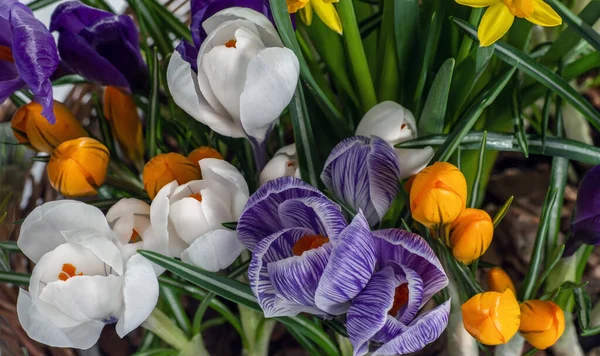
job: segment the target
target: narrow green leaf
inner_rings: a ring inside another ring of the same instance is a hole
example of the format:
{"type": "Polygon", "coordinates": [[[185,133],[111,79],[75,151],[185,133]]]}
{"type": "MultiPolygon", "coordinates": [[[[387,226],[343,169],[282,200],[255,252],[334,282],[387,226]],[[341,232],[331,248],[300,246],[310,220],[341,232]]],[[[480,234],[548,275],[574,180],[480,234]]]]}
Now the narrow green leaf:
{"type": "Polygon", "coordinates": [[[232,230],[236,230],[237,228],[237,221],[233,221],[235,222],[228,222],[222,223],[222,226],[228,229],[232,230]]]}
{"type": "Polygon", "coordinates": [[[299,84],[292,100],[289,106],[294,135],[295,142],[301,176],[306,181],[315,187],[319,186],[320,182],[318,178],[319,166],[317,162],[316,143],[313,136],[313,131],[311,127],[311,123],[307,111],[302,86],[299,84]]]}
{"type": "Polygon", "coordinates": [[[45,7],[60,1],[61,0],[35,0],[26,5],[33,11],[39,10],[44,8],[45,7]]]}
{"type": "Polygon", "coordinates": [[[586,22],[570,11],[568,7],[563,4],[559,1],[555,0],[545,0],[562,18],[565,22],[569,24],[569,28],[571,28],[574,30],[593,47],[598,51],[600,51],[600,35],[589,25],[586,22]]]}
{"type": "Polygon", "coordinates": [[[176,349],[163,348],[159,348],[157,349],[153,349],[137,352],[131,355],[134,356],[175,356],[179,354],[179,351],[175,350],[176,349]]]}
{"type": "Polygon", "coordinates": [[[148,161],[158,154],[157,145],[157,122],[160,109],[158,100],[159,90],[159,65],[157,48],[153,47],[153,55],[149,64],[151,87],[149,101],[149,111],[146,124],[145,140],[146,146],[146,154],[148,161]]]}
{"type": "Polygon", "coordinates": [[[92,93],[92,98],[97,117],[98,124],[102,135],[102,143],[106,146],[110,153],[110,156],[115,157],[117,156],[115,147],[114,138],[108,122],[105,117],[103,111],[103,107],[100,102],[96,93],[92,93]]]}
{"type": "Polygon", "coordinates": [[[25,105],[27,102],[20,97],[16,94],[12,94],[10,97],[11,101],[18,107],[25,105]]]}
{"type": "Polygon", "coordinates": [[[308,352],[310,355],[314,356],[318,356],[320,355],[320,351],[312,342],[312,341],[305,336],[294,328],[290,327],[287,329],[294,338],[303,347],[304,351],[308,352]]]}
{"type": "Polygon", "coordinates": [[[511,196],[503,205],[498,211],[494,217],[493,220],[494,229],[500,223],[507,213],[514,199],[514,196],[511,196]]]}
{"type": "Polygon", "coordinates": [[[0,250],[3,250],[13,252],[20,252],[20,250],[16,242],[17,241],[0,241],[0,250]]]}
{"type": "Polygon", "coordinates": [[[589,329],[591,323],[590,316],[591,307],[592,305],[590,297],[587,293],[583,288],[579,287],[579,288],[572,289],[574,293],[575,307],[578,318],[578,322],[582,330],[586,330],[589,329]]]}
{"type": "Polygon", "coordinates": [[[419,136],[439,134],[443,133],[447,105],[455,62],[454,58],[449,58],[441,66],[433,82],[418,122],[418,132],[419,136]]]}
{"type": "Polygon", "coordinates": [[[418,38],[420,13],[419,6],[419,0],[395,0],[394,9],[394,31],[396,43],[397,58],[401,79],[407,79],[407,69],[409,66],[409,62],[414,53],[418,38]]]}
{"type": "Polygon", "coordinates": [[[580,335],[584,337],[592,336],[600,334],[600,326],[598,326],[582,331],[580,335]]]}
{"type": "Polygon", "coordinates": [[[483,168],[485,160],[486,147],[487,137],[487,131],[484,131],[479,154],[476,173],[471,192],[470,196],[469,207],[475,208],[478,200],[478,196],[479,186],[481,182],[483,172],[483,168]]]}
{"type": "Polygon", "coordinates": [[[169,38],[168,34],[161,25],[162,23],[155,16],[144,0],[128,0],[129,5],[133,7],[137,16],[144,25],[149,34],[153,39],[161,54],[165,56],[173,52],[173,43],[169,38]]]}
{"type": "Polygon", "coordinates": [[[67,75],[57,79],[52,82],[52,86],[70,85],[86,83],[88,83],[88,81],[82,77],[78,75],[72,74],[74,75],[67,75]]]}
{"type": "Polygon", "coordinates": [[[534,347],[535,348],[533,348],[529,350],[525,353],[524,352],[523,356],[531,356],[538,352],[539,351],[538,349],[534,347]]]}
{"type": "MultiPolygon", "coordinates": [[[[541,276],[536,283],[533,295],[537,294],[537,290],[538,292],[552,270],[560,260],[564,252],[565,246],[564,244],[557,247],[552,255],[548,254],[546,260],[546,266],[541,276]]],[[[556,207],[559,204],[555,204],[556,207]]]]}
{"type": "Polygon", "coordinates": [[[21,273],[12,272],[0,271],[0,283],[7,283],[17,285],[28,285],[29,283],[30,275],[21,273]]]}
{"type": "Polygon", "coordinates": [[[189,336],[191,335],[191,324],[187,316],[177,293],[171,289],[164,286],[160,286],[161,293],[170,309],[178,325],[185,334],[189,336]]]}
{"type": "Polygon", "coordinates": [[[541,127],[542,147],[544,147],[547,138],[550,113],[550,107],[552,99],[552,93],[549,89],[545,95],[544,104],[542,108],[542,122],[541,127]]]}
{"type": "Polygon", "coordinates": [[[526,159],[529,155],[529,149],[525,131],[524,122],[522,115],[522,104],[520,98],[520,81],[515,79],[515,88],[513,92],[512,101],[512,106],[513,128],[515,137],[526,159]]]}
{"type": "Polygon", "coordinates": [[[193,41],[189,27],[180,21],[166,6],[155,0],[142,0],[153,11],[160,22],[164,24],[178,37],[184,38],[189,41],[193,41]]]}
{"type": "Polygon", "coordinates": [[[50,158],[50,156],[48,155],[44,155],[42,156],[36,156],[30,157],[30,160],[40,162],[49,162],[50,158]]]}
{"type": "Polygon", "coordinates": [[[445,142],[439,147],[434,156],[433,161],[447,161],[452,155],[462,140],[472,128],[477,120],[483,112],[496,98],[508,83],[516,70],[516,66],[509,70],[496,81],[491,83],[483,91],[474,101],[469,109],[461,120],[457,123],[456,127],[450,134],[445,142]]]}

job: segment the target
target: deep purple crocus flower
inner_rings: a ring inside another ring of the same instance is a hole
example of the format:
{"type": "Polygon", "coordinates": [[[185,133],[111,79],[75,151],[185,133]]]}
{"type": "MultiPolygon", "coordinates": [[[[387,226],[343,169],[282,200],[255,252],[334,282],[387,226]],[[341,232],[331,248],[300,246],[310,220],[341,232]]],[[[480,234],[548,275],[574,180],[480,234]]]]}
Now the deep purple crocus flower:
{"type": "Polygon", "coordinates": [[[43,106],[42,114],[49,122],[54,123],[55,119],[53,111],[53,93],[50,78],[59,64],[59,57],[54,39],[46,27],[38,20],[34,16],[29,8],[15,0],[0,0],[0,103],[21,88],[28,86],[34,94],[34,100],[43,106]]]}
{"type": "Polygon", "coordinates": [[[571,256],[578,248],[582,244],[596,245],[600,244],[600,164],[587,171],[580,184],[575,207],[571,221],[571,236],[567,242],[565,250],[565,256],[571,256]]]}
{"type": "Polygon", "coordinates": [[[106,85],[128,88],[135,91],[144,89],[147,82],[147,68],[141,56],[138,31],[132,19],[126,15],[117,15],[85,5],[77,1],[69,1],[59,5],[52,14],[50,30],[59,32],[58,47],[62,59],[72,71],[91,81],[106,85]]]}
{"type": "Polygon", "coordinates": [[[362,136],[356,136],[345,139],[333,149],[326,162],[322,173],[321,178],[326,187],[338,198],[356,211],[361,209],[372,227],[382,220],[399,190],[400,169],[394,149],[387,141],[375,136],[369,138],[362,136]]]}

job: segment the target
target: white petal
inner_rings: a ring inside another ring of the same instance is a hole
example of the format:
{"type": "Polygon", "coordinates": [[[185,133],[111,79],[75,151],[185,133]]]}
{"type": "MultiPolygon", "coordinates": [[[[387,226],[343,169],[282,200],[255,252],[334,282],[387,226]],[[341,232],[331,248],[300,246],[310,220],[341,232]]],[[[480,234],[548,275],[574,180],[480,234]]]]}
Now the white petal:
{"type": "Polygon", "coordinates": [[[238,240],[236,231],[225,229],[219,229],[207,233],[196,239],[181,255],[182,261],[192,264],[209,271],[215,272],[229,267],[242,252],[244,248],[238,240]]]}
{"type": "Polygon", "coordinates": [[[172,55],[167,70],[167,83],[170,91],[176,104],[180,107],[196,120],[208,126],[217,133],[230,137],[246,137],[240,125],[235,123],[232,119],[217,112],[205,99],[199,88],[197,75],[191,68],[190,64],[183,59],[176,50],[172,55]]]}
{"type": "Polygon", "coordinates": [[[98,209],[90,205],[81,202],[70,200],[60,200],[43,204],[32,211],[27,217],[21,226],[20,236],[17,243],[21,251],[30,259],[36,263],[46,253],[52,250],[62,243],[66,242],[63,232],[84,229],[95,232],[97,236],[111,236],[111,232],[103,213],[98,209]]]}
{"type": "Polygon", "coordinates": [[[117,274],[122,275],[123,271],[123,265],[122,256],[118,247],[113,240],[103,236],[97,236],[95,230],[76,230],[72,231],[66,231],[62,233],[68,243],[73,243],[79,245],[88,249],[103,262],[114,269],[117,274]]]}
{"type": "Polygon", "coordinates": [[[193,194],[200,193],[204,190],[208,189],[215,192],[219,195],[223,197],[228,197],[231,193],[225,185],[221,181],[211,180],[204,180],[197,180],[191,181],[178,187],[173,193],[170,199],[171,205],[175,202],[184,198],[189,197],[193,194]]]}
{"type": "Polygon", "coordinates": [[[417,132],[416,123],[413,115],[409,110],[394,102],[390,101],[385,101],[376,105],[367,112],[361,120],[356,131],[356,135],[369,137],[372,135],[378,136],[393,145],[415,138],[417,132]]]}
{"type": "Polygon", "coordinates": [[[229,203],[223,200],[223,197],[210,190],[206,189],[201,192],[203,199],[201,205],[205,219],[206,217],[207,227],[211,230],[217,229],[222,227],[221,223],[235,221],[231,213],[231,207],[229,203]]]}
{"type": "Polygon", "coordinates": [[[189,244],[180,238],[171,224],[169,227],[169,241],[168,239],[169,254],[174,257],[180,257],[182,252],[189,247],[189,244]]]}
{"type": "Polygon", "coordinates": [[[295,143],[280,148],[278,151],[276,151],[275,155],[284,154],[285,154],[291,157],[296,158],[296,147],[295,143]]]}
{"type": "Polygon", "coordinates": [[[169,218],[179,237],[186,242],[190,244],[199,236],[209,231],[208,223],[204,215],[202,207],[200,202],[193,198],[184,198],[171,204],[169,218]]]}
{"type": "Polygon", "coordinates": [[[232,165],[226,161],[210,158],[200,160],[200,166],[202,174],[203,180],[208,181],[213,181],[218,182],[225,186],[229,192],[232,199],[231,203],[233,218],[238,219],[249,197],[249,189],[246,181],[240,172],[232,165]]]}
{"type": "Polygon", "coordinates": [[[264,141],[267,132],[273,123],[290,102],[295,92],[299,74],[299,61],[293,52],[286,48],[267,48],[258,54],[249,64],[244,88],[240,100],[240,110],[242,126],[247,134],[255,138],[260,142],[264,141]]]}
{"type": "Polygon", "coordinates": [[[290,165],[289,167],[290,160],[289,156],[285,154],[280,154],[274,156],[264,167],[260,174],[259,180],[261,185],[265,184],[267,182],[281,177],[288,176],[293,176],[295,171],[295,167],[291,166],[293,169],[290,174],[290,165]]]}
{"type": "Polygon", "coordinates": [[[156,195],[151,204],[151,211],[150,215],[151,223],[156,234],[162,238],[169,239],[169,221],[170,201],[170,197],[179,185],[178,185],[177,181],[172,181],[163,187],[156,195]]]}
{"type": "Polygon", "coordinates": [[[151,263],[142,256],[138,254],[130,258],[126,266],[123,284],[123,296],[124,306],[116,326],[117,334],[122,338],[146,320],[156,305],[158,299],[159,289],[157,278],[151,263]]]}
{"type": "Polygon", "coordinates": [[[28,336],[34,340],[52,347],[66,347],[82,349],[87,349],[93,346],[99,338],[104,325],[103,323],[94,322],[84,323],[72,328],[58,328],[45,316],[35,307],[28,292],[20,288],[17,304],[17,310],[19,321],[28,336]]]}
{"type": "Polygon", "coordinates": [[[150,215],[150,205],[143,201],[135,198],[123,198],[110,208],[106,215],[106,218],[109,223],[111,223],[115,220],[121,217],[129,215],[150,215]]]}
{"type": "Polygon", "coordinates": [[[396,154],[398,157],[400,168],[400,173],[401,179],[407,178],[418,173],[425,168],[434,156],[434,152],[433,147],[429,146],[421,149],[395,149],[396,154]]]}
{"type": "Polygon", "coordinates": [[[222,10],[204,21],[202,25],[206,32],[209,33],[218,27],[223,22],[236,19],[246,19],[256,24],[262,39],[266,46],[271,47],[283,47],[283,44],[276,30],[270,20],[260,13],[251,9],[243,7],[232,7],[222,10]]]}

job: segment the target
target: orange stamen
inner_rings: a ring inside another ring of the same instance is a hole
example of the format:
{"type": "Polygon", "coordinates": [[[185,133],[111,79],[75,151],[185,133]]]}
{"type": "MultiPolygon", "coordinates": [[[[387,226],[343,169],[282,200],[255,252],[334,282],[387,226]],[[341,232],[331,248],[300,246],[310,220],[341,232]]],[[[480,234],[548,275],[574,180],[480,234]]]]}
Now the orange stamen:
{"type": "Polygon", "coordinates": [[[225,46],[228,48],[236,48],[236,43],[238,42],[234,39],[232,39],[228,41],[225,44],[225,46]]]}
{"type": "Polygon", "coordinates": [[[330,240],[328,238],[321,235],[307,235],[298,240],[294,245],[292,249],[292,253],[296,256],[301,256],[304,252],[320,247],[326,243],[330,240]]]}
{"type": "Polygon", "coordinates": [[[132,233],[130,238],[129,243],[136,243],[142,241],[142,238],[140,234],[134,229],[132,229],[132,233]]]}
{"type": "Polygon", "coordinates": [[[409,291],[407,283],[403,283],[395,289],[394,299],[392,307],[389,311],[388,314],[395,317],[403,306],[407,305],[409,298],[409,291]]]}
{"type": "Polygon", "coordinates": [[[11,48],[10,48],[6,46],[0,46],[0,60],[8,61],[9,62],[14,63],[14,59],[12,53],[11,48]]]}
{"type": "Polygon", "coordinates": [[[67,263],[62,265],[62,271],[58,274],[58,279],[62,281],[66,281],[68,279],[72,277],[78,276],[82,276],[83,274],[82,272],[78,273],[76,273],[76,267],[71,264],[67,263]]]}
{"type": "Polygon", "coordinates": [[[188,196],[191,198],[193,198],[200,202],[202,202],[203,198],[201,194],[202,193],[194,193],[188,196]]]}

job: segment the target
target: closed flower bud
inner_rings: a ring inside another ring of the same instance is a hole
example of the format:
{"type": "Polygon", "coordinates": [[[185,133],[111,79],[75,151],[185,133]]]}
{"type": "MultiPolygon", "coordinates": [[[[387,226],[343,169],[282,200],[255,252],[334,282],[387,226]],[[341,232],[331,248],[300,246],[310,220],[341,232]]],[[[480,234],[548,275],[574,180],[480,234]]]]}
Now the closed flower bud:
{"type": "Polygon", "coordinates": [[[459,169],[451,164],[443,162],[437,162],[432,165],[422,170],[415,178],[411,186],[410,195],[410,204],[412,216],[415,220],[429,228],[439,228],[444,225],[451,224],[465,208],[467,195],[467,186],[465,177],[459,169]]]}
{"type": "Polygon", "coordinates": [[[183,155],[175,153],[168,153],[158,155],[153,158],[144,166],[143,177],[144,188],[152,200],[163,186],[175,180],[181,185],[193,180],[197,180],[201,178],[200,169],[198,164],[194,164],[183,155]]]}
{"type": "Polygon", "coordinates": [[[455,219],[451,225],[450,232],[450,247],[455,258],[465,264],[469,264],[484,254],[492,240],[494,227],[491,218],[488,213],[481,209],[467,208],[455,219]]]}
{"type": "Polygon", "coordinates": [[[194,150],[188,154],[187,159],[197,166],[199,161],[205,158],[214,158],[222,160],[225,158],[221,155],[218,151],[211,147],[206,146],[202,146],[194,150]]]}
{"type": "Polygon", "coordinates": [[[519,329],[520,319],[520,312],[519,305],[512,291],[507,290],[502,293],[492,291],[477,294],[463,304],[461,308],[463,321],[465,329],[476,339],[481,343],[485,345],[497,345],[507,343],[516,333],[519,329]]]}
{"type": "Polygon", "coordinates": [[[103,107],[104,115],[110,125],[113,135],[117,140],[125,156],[133,162],[142,160],[144,155],[144,145],[141,121],[134,101],[132,95],[127,93],[116,87],[107,86],[104,93],[103,107]]]}
{"type": "Polygon", "coordinates": [[[43,152],[51,154],[56,147],[63,142],[81,137],[87,136],[87,132],[76,119],[67,107],[60,103],[55,101],[53,106],[53,110],[56,121],[53,125],[42,115],[43,106],[34,102],[21,106],[14,115],[11,121],[11,125],[14,134],[19,142],[27,145],[37,151],[43,152]]]}
{"type": "Polygon", "coordinates": [[[97,194],[97,189],[105,182],[109,160],[109,151],[103,144],[96,140],[88,137],[84,137],[73,140],[66,141],[59,145],[53,152],[50,158],[47,168],[48,175],[51,185],[63,195],[69,197],[89,196],[97,194]]]}
{"type": "Polygon", "coordinates": [[[499,292],[501,293],[508,289],[509,289],[516,294],[516,289],[511,279],[508,275],[502,268],[498,267],[493,267],[488,273],[488,290],[493,291],[499,292]]]}
{"type": "Polygon", "coordinates": [[[564,312],[558,305],[551,301],[533,300],[529,300],[520,304],[521,316],[521,322],[519,330],[521,334],[530,344],[539,349],[545,349],[551,346],[560,338],[564,331],[565,325],[564,312]]]}

